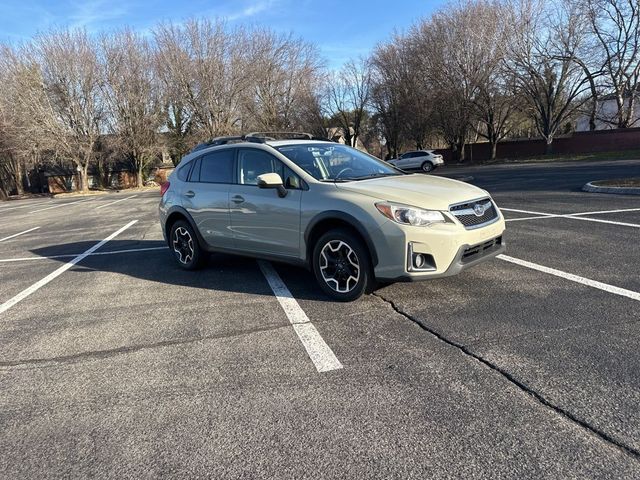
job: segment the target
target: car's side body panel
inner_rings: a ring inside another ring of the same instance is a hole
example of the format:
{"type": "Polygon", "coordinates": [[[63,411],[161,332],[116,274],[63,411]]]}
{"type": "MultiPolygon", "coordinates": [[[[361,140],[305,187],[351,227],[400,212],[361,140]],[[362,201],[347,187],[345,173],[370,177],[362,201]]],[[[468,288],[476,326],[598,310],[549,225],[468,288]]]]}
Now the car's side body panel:
{"type": "Polygon", "coordinates": [[[240,185],[236,184],[231,186],[230,193],[230,229],[235,239],[235,248],[251,253],[256,252],[296,257],[300,257],[300,221],[301,201],[303,194],[303,190],[289,190],[284,198],[280,197],[275,189],[262,189],[253,185],[240,185]]]}

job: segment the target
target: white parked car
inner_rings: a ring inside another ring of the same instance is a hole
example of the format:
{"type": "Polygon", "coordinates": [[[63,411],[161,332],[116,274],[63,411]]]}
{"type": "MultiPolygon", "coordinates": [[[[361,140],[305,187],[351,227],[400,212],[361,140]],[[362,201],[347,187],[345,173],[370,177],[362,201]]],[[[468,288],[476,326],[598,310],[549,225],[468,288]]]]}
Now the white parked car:
{"type": "Polygon", "coordinates": [[[439,166],[444,164],[442,155],[437,154],[432,150],[421,150],[403,153],[399,158],[390,160],[387,162],[398,168],[405,170],[419,169],[425,172],[430,172],[439,166]]]}

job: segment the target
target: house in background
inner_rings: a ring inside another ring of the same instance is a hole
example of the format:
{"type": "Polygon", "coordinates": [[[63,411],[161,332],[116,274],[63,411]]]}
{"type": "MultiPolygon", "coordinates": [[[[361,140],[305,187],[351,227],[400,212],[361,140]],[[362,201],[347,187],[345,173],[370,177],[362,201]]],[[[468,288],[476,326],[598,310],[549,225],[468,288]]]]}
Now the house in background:
{"type": "MultiPolygon", "coordinates": [[[[326,129],[327,133],[327,138],[332,141],[342,144],[347,144],[345,137],[343,133],[342,128],[338,127],[331,127],[326,129]]],[[[356,141],[355,148],[364,152],[369,153],[359,137],[356,141]]],[[[351,133],[353,133],[353,128],[350,128],[351,133]]]]}
{"type": "MultiPolygon", "coordinates": [[[[618,109],[615,94],[603,95],[597,100],[596,119],[596,130],[617,129],[617,115],[618,109]]],[[[576,131],[589,131],[590,112],[584,111],[578,118],[576,122],[576,131]]],[[[635,91],[635,104],[634,115],[630,127],[640,127],[640,91],[635,91]]],[[[626,92],[624,96],[625,103],[628,103],[632,93],[626,92]]]]}

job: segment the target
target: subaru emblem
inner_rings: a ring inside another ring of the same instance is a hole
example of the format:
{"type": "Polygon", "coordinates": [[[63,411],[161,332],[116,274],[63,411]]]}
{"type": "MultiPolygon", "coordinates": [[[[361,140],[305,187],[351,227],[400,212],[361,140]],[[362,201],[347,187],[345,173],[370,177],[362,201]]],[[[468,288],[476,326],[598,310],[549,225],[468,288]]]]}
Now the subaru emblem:
{"type": "Polygon", "coordinates": [[[473,208],[475,215],[479,217],[485,214],[485,207],[484,205],[480,203],[476,203],[473,208]]]}

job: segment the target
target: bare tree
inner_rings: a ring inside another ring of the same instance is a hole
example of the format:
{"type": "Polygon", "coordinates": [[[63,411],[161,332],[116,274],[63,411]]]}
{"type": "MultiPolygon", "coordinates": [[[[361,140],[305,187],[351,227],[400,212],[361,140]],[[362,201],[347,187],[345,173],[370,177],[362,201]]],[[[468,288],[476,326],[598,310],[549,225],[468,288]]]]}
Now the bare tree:
{"type": "Polygon", "coordinates": [[[42,143],[36,123],[29,105],[42,103],[45,95],[40,95],[39,76],[37,66],[28,62],[24,54],[18,49],[2,46],[0,50],[0,83],[3,87],[0,91],[0,180],[2,184],[0,188],[5,195],[14,190],[19,195],[23,194],[25,184],[29,184],[28,170],[37,164],[40,159],[40,147],[42,143]]]}
{"type": "Polygon", "coordinates": [[[636,0],[586,0],[589,20],[598,45],[602,63],[602,70],[607,80],[607,85],[613,92],[615,98],[617,109],[614,122],[618,128],[632,127],[636,120],[634,115],[637,97],[640,86],[640,3],[636,0]]]}
{"type": "Polygon", "coordinates": [[[75,164],[80,175],[81,189],[86,192],[89,188],[88,175],[88,168],[94,157],[94,148],[103,130],[105,117],[105,106],[101,94],[101,74],[96,45],[84,30],[63,30],[36,37],[25,52],[26,75],[19,96],[20,105],[24,108],[32,122],[32,138],[37,138],[43,148],[51,149],[60,157],[71,161],[75,164]]]}
{"type": "Polygon", "coordinates": [[[376,113],[377,122],[384,137],[388,158],[396,157],[399,151],[404,128],[404,115],[407,105],[407,88],[405,80],[411,74],[407,72],[409,65],[405,56],[406,49],[405,38],[399,35],[395,35],[389,43],[378,45],[374,51],[370,61],[372,72],[371,102],[376,113]]]}
{"type": "Polygon", "coordinates": [[[342,132],[346,143],[355,147],[364,126],[364,122],[367,116],[367,107],[370,101],[371,87],[371,71],[369,67],[368,60],[361,58],[356,61],[351,60],[338,72],[333,75],[328,84],[327,98],[330,111],[342,132]]]}
{"type": "Polygon", "coordinates": [[[487,127],[485,134],[495,146],[500,137],[505,115],[509,115],[509,109],[497,108],[503,106],[503,102],[497,102],[497,76],[504,54],[502,47],[505,37],[503,26],[500,22],[501,5],[494,1],[470,0],[450,5],[445,9],[438,11],[429,19],[421,22],[411,30],[409,38],[419,62],[416,73],[424,82],[423,92],[430,91],[435,104],[434,109],[442,135],[451,146],[455,157],[464,161],[464,145],[473,126],[474,114],[480,113],[480,119],[487,127]]]}
{"type": "Polygon", "coordinates": [[[110,131],[117,136],[120,149],[132,162],[136,172],[137,186],[143,186],[143,173],[149,164],[157,158],[159,153],[158,133],[162,123],[162,106],[159,87],[154,74],[153,65],[153,53],[148,41],[139,35],[129,30],[125,30],[121,32],[102,37],[101,45],[104,58],[104,82],[102,83],[105,102],[108,107],[110,131]]]}
{"type": "Polygon", "coordinates": [[[313,93],[321,76],[321,64],[317,48],[311,44],[291,35],[282,35],[266,29],[251,31],[251,48],[248,66],[251,70],[251,81],[245,100],[245,112],[243,123],[245,127],[260,130],[283,130],[303,128],[307,120],[304,112],[314,107],[315,100],[313,93]]]}
{"type": "Polygon", "coordinates": [[[239,28],[230,31],[221,21],[212,22],[208,20],[191,20],[182,25],[166,24],[158,26],[154,31],[158,52],[158,61],[173,85],[180,90],[180,98],[192,118],[200,139],[209,138],[237,131],[242,128],[242,105],[251,80],[251,70],[248,65],[249,37],[245,29],[239,28]]]}
{"type": "Polygon", "coordinates": [[[513,73],[516,81],[516,88],[526,102],[527,111],[534,121],[538,132],[546,140],[546,152],[551,153],[553,140],[557,133],[588,100],[589,81],[584,75],[582,67],[575,61],[579,43],[582,38],[575,28],[574,11],[555,4],[550,12],[541,1],[524,0],[512,5],[509,23],[512,27],[509,67],[513,73]],[[561,35],[566,35],[565,41],[560,43],[561,51],[555,39],[561,35]]]}

